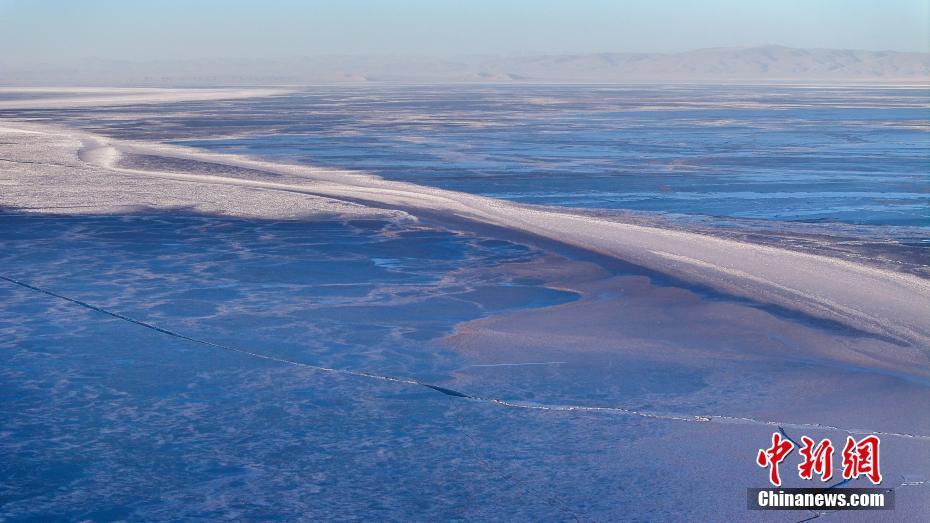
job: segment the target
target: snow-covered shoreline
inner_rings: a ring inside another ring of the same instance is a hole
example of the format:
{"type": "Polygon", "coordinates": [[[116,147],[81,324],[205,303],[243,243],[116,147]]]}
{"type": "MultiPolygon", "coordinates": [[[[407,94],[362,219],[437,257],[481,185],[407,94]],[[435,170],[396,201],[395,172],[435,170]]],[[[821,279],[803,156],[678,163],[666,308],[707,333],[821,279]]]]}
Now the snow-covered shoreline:
{"type": "MultiPolygon", "coordinates": [[[[642,225],[527,206],[474,195],[387,180],[362,173],[270,162],[241,156],[211,153],[180,146],[118,140],[77,130],[27,123],[6,121],[3,126],[8,136],[20,136],[24,148],[43,149],[36,141],[48,140],[72,143],[67,164],[79,165],[121,180],[160,180],[192,187],[239,191],[219,206],[249,206],[248,199],[261,194],[300,200],[314,199],[309,208],[334,214],[351,209],[375,213],[384,211],[437,213],[535,235],[615,258],[723,292],[839,322],[867,332],[892,338],[909,345],[896,354],[868,354],[878,367],[928,369],[926,348],[930,347],[930,283],[926,279],[830,257],[753,244],[696,233],[642,225]],[[127,168],[119,160],[125,155],[143,155],[192,161],[190,171],[127,168]],[[275,181],[197,172],[197,162],[277,174],[275,181]]],[[[4,191],[0,203],[9,210],[24,206],[11,191],[4,191]]],[[[152,202],[134,201],[129,194],[124,202],[128,207],[152,202]]],[[[261,214],[262,209],[254,209],[249,215],[261,214]]],[[[228,208],[227,213],[236,215],[236,208],[228,208]]],[[[84,188],[89,195],[94,189],[84,188]]]]}
{"type": "Polygon", "coordinates": [[[237,88],[191,89],[129,88],[82,88],[60,87],[26,88],[14,87],[0,87],[0,109],[51,109],[167,103],[175,102],[225,100],[248,98],[285,94],[290,91],[284,88],[237,88]],[[16,94],[31,95],[26,98],[17,98],[3,99],[4,94],[16,94]]]}

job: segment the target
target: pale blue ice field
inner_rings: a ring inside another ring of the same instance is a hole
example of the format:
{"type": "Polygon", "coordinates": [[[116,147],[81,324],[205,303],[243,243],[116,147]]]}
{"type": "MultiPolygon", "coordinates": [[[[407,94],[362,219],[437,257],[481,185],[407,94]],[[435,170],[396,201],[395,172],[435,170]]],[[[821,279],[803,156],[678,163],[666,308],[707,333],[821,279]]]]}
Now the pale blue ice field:
{"type": "MultiPolygon", "coordinates": [[[[3,281],[0,289],[0,520],[31,521],[236,519],[240,520],[488,520],[510,521],[747,519],[744,488],[765,482],[752,454],[771,434],[771,425],[693,422],[703,414],[929,433],[926,380],[833,361],[813,349],[890,341],[855,329],[728,295],[546,241],[485,228],[424,221],[243,219],[175,211],[96,216],[37,215],[4,208],[0,220],[0,274],[125,317],[121,318],[3,281]],[[529,355],[500,340],[467,350],[449,341],[466,322],[479,321],[476,337],[507,323],[557,332],[563,322],[586,341],[540,340],[529,355]],[[539,268],[559,265],[553,258],[601,270],[583,285],[554,285],[539,268]],[[538,406],[609,406],[662,415],[658,418],[579,411],[513,408],[495,400],[538,406]],[[861,420],[849,407],[851,398],[864,398],[871,418],[861,420]]],[[[274,160],[365,171],[383,177],[528,203],[603,213],[638,211],[638,216],[778,242],[789,232],[824,247],[839,238],[870,256],[902,261],[919,272],[928,264],[930,112],[925,88],[492,86],[400,87],[315,88],[280,97],[94,109],[3,111],[0,115],[70,125],[121,138],[168,142],[274,160]]],[[[888,477],[908,475],[926,447],[888,439],[888,477]]],[[[918,513],[927,496],[908,506],[918,513]]]]}

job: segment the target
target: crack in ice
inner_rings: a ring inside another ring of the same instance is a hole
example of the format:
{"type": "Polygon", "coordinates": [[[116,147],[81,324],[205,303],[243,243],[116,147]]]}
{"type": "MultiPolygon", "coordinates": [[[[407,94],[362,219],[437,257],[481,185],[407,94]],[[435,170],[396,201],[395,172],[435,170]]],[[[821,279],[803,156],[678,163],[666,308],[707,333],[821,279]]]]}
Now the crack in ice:
{"type": "Polygon", "coordinates": [[[783,427],[842,432],[849,434],[872,434],[882,436],[914,439],[930,441],[930,435],[892,432],[863,429],[851,429],[816,423],[798,423],[761,420],[753,418],[718,415],[700,415],[665,413],[612,406],[590,406],[566,404],[549,404],[485,397],[469,394],[416,379],[378,374],[366,371],[326,367],[260,353],[190,336],[138,319],[1,274],[1,280],[32,291],[69,302],[75,305],[173,337],[209,347],[250,357],[323,372],[373,379],[390,382],[425,387],[446,395],[508,408],[544,411],[614,414],[664,420],[704,423],[765,426],[775,427],[784,432],[783,427]]]}
{"type": "Polygon", "coordinates": [[[525,366],[541,366],[562,364],[566,364],[568,362],[560,361],[550,361],[548,362],[536,362],[514,363],[507,363],[485,364],[476,364],[470,365],[467,367],[502,367],[525,366]]]}

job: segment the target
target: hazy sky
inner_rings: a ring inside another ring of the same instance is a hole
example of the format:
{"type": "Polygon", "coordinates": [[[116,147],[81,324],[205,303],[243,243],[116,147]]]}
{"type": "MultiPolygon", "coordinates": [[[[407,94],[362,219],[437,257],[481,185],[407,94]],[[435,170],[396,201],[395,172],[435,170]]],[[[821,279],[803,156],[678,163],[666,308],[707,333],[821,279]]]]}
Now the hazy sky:
{"type": "Polygon", "coordinates": [[[147,59],[268,57],[277,58],[323,54],[378,54],[423,55],[572,53],[611,51],[679,51],[705,47],[780,44],[792,46],[914,51],[930,51],[930,0],[560,0],[383,0],[298,1],[294,0],[168,0],[148,1],[88,0],[0,0],[0,61],[17,62],[56,61],[84,58],[147,59]]]}

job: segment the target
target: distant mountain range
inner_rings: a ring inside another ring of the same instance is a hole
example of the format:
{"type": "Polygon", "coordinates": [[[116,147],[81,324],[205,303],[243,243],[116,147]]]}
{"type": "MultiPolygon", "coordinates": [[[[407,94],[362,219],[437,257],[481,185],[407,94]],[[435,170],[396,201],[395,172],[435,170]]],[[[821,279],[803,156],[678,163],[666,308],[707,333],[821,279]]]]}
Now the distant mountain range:
{"type": "Polygon", "coordinates": [[[447,59],[382,56],[328,56],[278,60],[268,59],[163,61],[150,62],[91,60],[69,64],[6,64],[0,61],[0,84],[11,85],[55,84],[60,85],[170,85],[174,86],[386,82],[462,82],[495,83],[544,82],[563,83],[722,83],[784,82],[793,83],[919,83],[930,85],[930,53],[795,48],[768,45],[737,48],[713,48],[677,53],[612,53],[522,56],[476,56],[447,59]]]}
{"type": "Polygon", "coordinates": [[[510,59],[486,64],[489,71],[543,80],[559,80],[566,77],[581,80],[614,82],[621,81],[681,81],[753,80],[776,81],[866,80],[884,81],[930,79],[930,53],[914,53],[821,49],[802,49],[779,46],[760,46],[744,48],[715,48],[670,54],[651,53],[645,54],[621,53],[534,57],[525,59],[510,59]]]}

